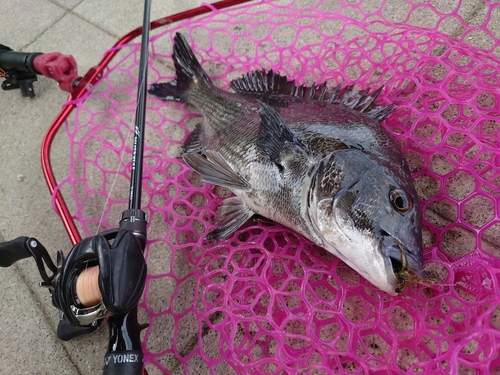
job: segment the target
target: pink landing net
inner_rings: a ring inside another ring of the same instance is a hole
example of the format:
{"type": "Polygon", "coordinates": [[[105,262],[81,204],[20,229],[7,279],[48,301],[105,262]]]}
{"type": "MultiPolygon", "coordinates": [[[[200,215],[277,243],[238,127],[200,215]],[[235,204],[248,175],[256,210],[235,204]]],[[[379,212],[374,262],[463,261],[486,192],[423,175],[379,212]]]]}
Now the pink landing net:
{"type": "MultiPolygon", "coordinates": [[[[230,80],[258,68],[272,69],[304,83],[356,84],[360,88],[385,86],[379,102],[395,102],[396,110],[383,124],[398,140],[410,164],[424,213],[425,262],[429,277],[437,283],[432,287],[414,285],[395,298],[378,291],[338,259],[282,226],[251,221],[226,241],[208,242],[202,238],[216,226],[217,208],[228,191],[203,183],[178,157],[181,145],[200,118],[190,107],[148,99],[143,206],[150,216],[147,256],[149,274],[140,312],[151,325],[142,335],[149,374],[173,373],[262,374],[402,373],[443,374],[500,374],[500,58],[500,4],[484,0],[477,7],[457,1],[312,1],[259,1],[183,22],[153,34],[149,83],[173,79],[171,56],[173,33],[184,32],[215,84],[227,88],[230,80]]],[[[60,179],[66,200],[75,202],[72,213],[85,236],[115,226],[127,203],[139,43],[124,46],[94,90],[80,101],[66,125],[67,157],[61,158],[60,179]]]]}

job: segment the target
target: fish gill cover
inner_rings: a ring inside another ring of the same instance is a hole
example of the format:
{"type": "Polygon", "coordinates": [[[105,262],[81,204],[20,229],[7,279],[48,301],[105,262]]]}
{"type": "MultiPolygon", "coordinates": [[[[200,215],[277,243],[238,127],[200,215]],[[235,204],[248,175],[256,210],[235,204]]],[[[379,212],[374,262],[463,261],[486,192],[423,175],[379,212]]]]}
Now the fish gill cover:
{"type": "MultiPolygon", "coordinates": [[[[500,373],[500,50],[500,4],[488,1],[478,11],[459,1],[257,1],[182,22],[152,34],[149,83],[173,79],[172,38],[179,31],[185,34],[207,73],[218,86],[228,89],[230,80],[257,69],[272,69],[304,83],[354,84],[358,89],[385,87],[377,102],[395,105],[395,110],[382,124],[397,140],[409,163],[424,215],[424,256],[427,273],[435,286],[413,285],[394,298],[378,290],[335,257],[286,228],[265,221],[250,221],[225,241],[203,241],[208,232],[217,227],[218,208],[228,191],[203,182],[178,156],[183,142],[201,119],[192,108],[148,97],[143,206],[150,216],[146,254],[149,272],[144,297],[140,304],[141,320],[151,324],[143,335],[146,367],[150,374],[172,373],[263,374],[399,373],[476,374],[500,373]]],[[[66,124],[66,133],[58,143],[67,156],[54,163],[66,201],[72,201],[72,211],[85,236],[113,226],[127,204],[139,53],[139,43],[124,46],[97,86],[81,101],[66,124]]]]}

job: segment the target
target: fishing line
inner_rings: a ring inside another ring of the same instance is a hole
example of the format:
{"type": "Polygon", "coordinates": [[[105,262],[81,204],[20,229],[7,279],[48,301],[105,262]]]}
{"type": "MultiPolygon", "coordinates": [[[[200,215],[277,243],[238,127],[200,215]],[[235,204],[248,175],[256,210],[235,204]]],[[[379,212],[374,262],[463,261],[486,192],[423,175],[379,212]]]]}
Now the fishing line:
{"type": "MultiPolygon", "coordinates": [[[[123,163],[125,150],[132,133],[134,134],[134,140],[132,154],[129,203],[129,209],[140,209],[141,201],[143,146],[146,111],[146,97],[147,67],[148,63],[143,61],[143,56],[149,56],[149,34],[150,26],[149,17],[145,17],[145,21],[143,33],[143,41],[140,49],[141,57],[139,67],[139,77],[138,92],[134,115],[136,120],[134,125],[133,131],[127,131],[123,146],[120,152],[118,163],[111,186],[106,195],[106,199],[96,231],[95,235],[97,235],[102,224],[107,207],[108,207],[111,194],[114,188],[123,163]],[[142,161],[136,164],[136,159],[142,161]]],[[[87,263],[85,268],[79,276],[74,290],[83,306],[92,306],[97,304],[101,301],[102,296],[98,287],[99,267],[95,266],[89,268],[87,263]]],[[[146,2],[146,8],[149,8],[150,4],[146,2]]],[[[149,15],[149,9],[144,13],[149,15]]]]}
{"type": "MultiPolygon", "coordinates": [[[[125,150],[129,141],[131,133],[133,132],[127,131],[127,133],[124,141],[123,146],[120,152],[119,159],[117,163],[116,171],[114,175],[113,181],[109,190],[106,196],[106,201],[103,208],[97,228],[94,235],[98,234],[103,221],[105,214],[107,206],[108,207],[111,194],[116,184],[117,178],[120,173],[122,168],[125,150]]],[[[137,104],[136,106],[136,111],[137,113],[137,104]]],[[[134,113],[134,117],[135,115],[136,113],[134,113]]]]}
{"type": "MultiPolygon", "coordinates": [[[[108,207],[111,194],[115,186],[118,176],[122,169],[125,151],[131,135],[135,132],[138,131],[136,126],[134,126],[131,131],[127,131],[123,146],[120,152],[116,170],[111,187],[107,193],[106,197],[106,201],[104,205],[98,225],[96,230],[95,235],[97,235],[104,219],[105,212],[107,207],[108,207]]],[[[134,117],[136,117],[139,110],[139,103],[144,97],[145,93],[139,90],[139,96],[135,103],[135,108],[134,117]]],[[[142,69],[139,73],[139,83],[138,87],[141,87],[145,79],[146,72],[146,68],[142,66],[142,69]]],[[[133,159],[135,156],[135,150],[133,153],[133,159]]],[[[136,47],[136,54],[138,52],[136,47]]],[[[134,164],[132,159],[132,166],[134,164]]],[[[131,147],[134,148],[135,144],[131,147]]],[[[141,66],[138,67],[141,69],[141,66]]],[[[149,55],[149,49],[148,52],[149,55]]]]}
{"type": "MultiPolygon", "coordinates": [[[[89,267],[89,263],[86,263],[85,268],[78,277],[75,286],[75,291],[81,304],[86,307],[95,306],[101,301],[102,296],[98,288],[95,287],[98,285],[99,270],[99,266],[89,267]]],[[[130,138],[131,132],[127,131],[123,145],[121,149],[116,169],[111,186],[106,196],[106,201],[103,207],[99,221],[94,236],[98,235],[108,206],[111,194],[114,188],[119,174],[122,168],[125,150],[130,138]]]]}

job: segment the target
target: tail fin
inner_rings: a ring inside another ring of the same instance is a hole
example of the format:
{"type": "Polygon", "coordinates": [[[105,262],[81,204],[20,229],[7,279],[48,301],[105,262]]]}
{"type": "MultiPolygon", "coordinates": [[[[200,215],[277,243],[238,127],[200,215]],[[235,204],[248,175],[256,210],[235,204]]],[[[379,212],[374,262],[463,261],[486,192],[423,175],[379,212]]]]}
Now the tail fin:
{"type": "Polygon", "coordinates": [[[211,86],[212,82],[201,66],[182,33],[176,33],[174,38],[173,57],[177,79],[166,83],[156,83],[151,86],[147,92],[162,99],[177,101],[185,101],[186,94],[197,85],[202,84],[211,86]]]}

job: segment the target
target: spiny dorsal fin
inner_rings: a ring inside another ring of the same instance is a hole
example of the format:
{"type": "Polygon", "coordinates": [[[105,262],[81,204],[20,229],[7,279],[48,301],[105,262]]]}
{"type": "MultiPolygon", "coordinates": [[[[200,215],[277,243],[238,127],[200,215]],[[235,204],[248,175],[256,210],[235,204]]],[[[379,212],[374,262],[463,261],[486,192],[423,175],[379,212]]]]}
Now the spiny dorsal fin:
{"type": "Polygon", "coordinates": [[[349,86],[343,87],[338,86],[333,88],[327,87],[326,83],[308,86],[295,84],[295,80],[288,80],[286,76],[282,76],[278,73],[276,73],[271,70],[267,73],[263,70],[258,70],[253,72],[245,74],[240,78],[231,81],[231,88],[239,93],[261,98],[265,101],[277,106],[282,106],[291,101],[300,100],[321,102],[329,104],[341,104],[355,110],[365,113],[369,117],[381,121],[391,113],[393,109],[393,105],[385,106],[375,104],[375,101],[384,88],[382,86],[371,94],[369,89],[361,91],[354,90],[354,86],[349,86]],[[288,96],[278,98],[277,95],[288,96]]]}

